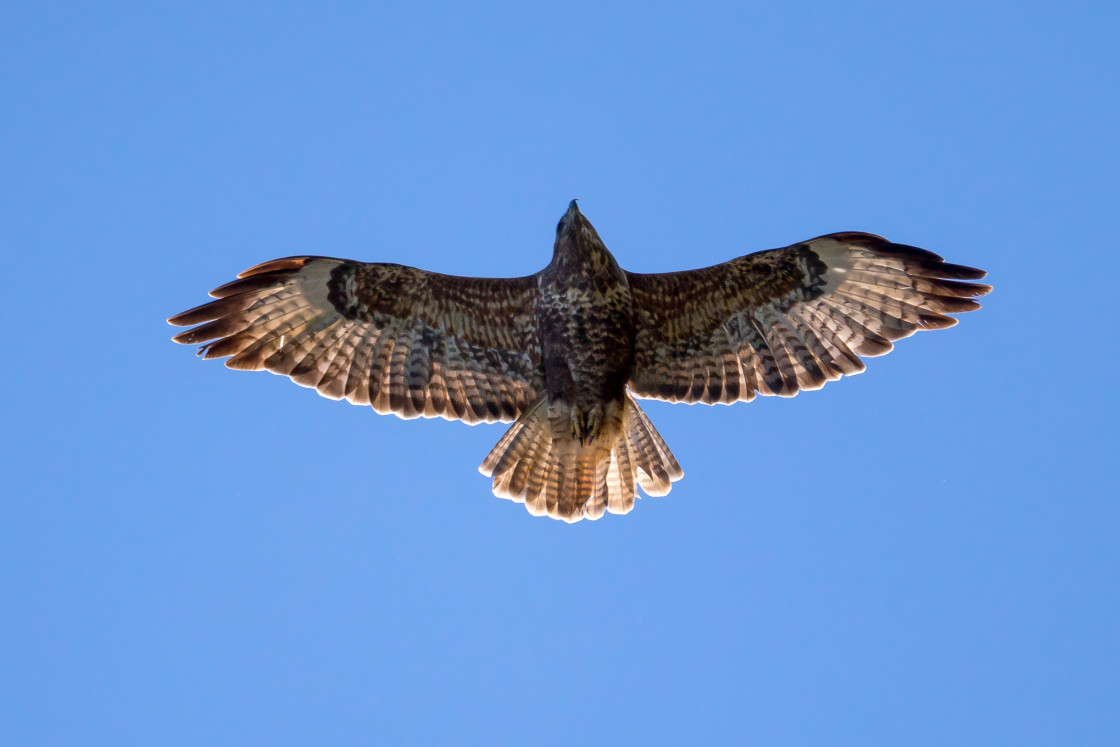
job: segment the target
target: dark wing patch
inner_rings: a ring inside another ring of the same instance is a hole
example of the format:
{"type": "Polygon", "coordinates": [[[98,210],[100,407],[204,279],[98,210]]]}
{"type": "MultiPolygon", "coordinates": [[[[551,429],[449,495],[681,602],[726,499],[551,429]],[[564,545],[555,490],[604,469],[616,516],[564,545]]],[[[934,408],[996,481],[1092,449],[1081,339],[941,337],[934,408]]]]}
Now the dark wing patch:
{"type": "Polygon", "coordinates": [[[292,257],[263,263],[240,274],[237,279],[210,292],[216,300],[170,318],[169,323],[179,326],[199,325],[172,338],[183,344],[205,343],[198,353],[206,358],[228,357],[225,366],[245,370],[270,370],[333,399],[342,399],[406,418],[435,416],[472,423],[515,420],[542,391],[539,372],[540,348],[532,316],[537,287],[533,277],[497,279],[448,276],[395,264],[367,264],[323,257],[292,257]]]}
{"type": "Polygon", "coordinates": [[[665,274],[628,274],[636,317],[635,366],[630,386],[635,395],[675,402],[729,403],[754,399],[755,394],[789,396],[865,370],[860,358],[885,354],[893,348],[892,342],[924,329],[940,329],[954,325],[957,320],[946,315],[980,308],[974,298],[990,292],[989,285],[961,281],[982,279],[986,272],[945,262],[936,254],[862,233],[836,233],[788,247],[747,255],[710,268],[665,274]]]}

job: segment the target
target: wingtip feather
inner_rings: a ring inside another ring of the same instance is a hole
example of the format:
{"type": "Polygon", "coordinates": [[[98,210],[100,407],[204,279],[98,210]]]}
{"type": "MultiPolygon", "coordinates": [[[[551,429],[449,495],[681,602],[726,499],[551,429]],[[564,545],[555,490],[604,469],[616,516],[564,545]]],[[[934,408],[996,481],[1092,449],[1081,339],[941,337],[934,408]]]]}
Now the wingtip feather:
{"type": "Polygon", "coordinates": [[[297,271],[302,268],[311,261],[320,258],[313,256],[294,256],[276,259],[263,262],[247,269],[238,274],[238,279],[243,279],[262,274],[281,271],[297,271]]]}

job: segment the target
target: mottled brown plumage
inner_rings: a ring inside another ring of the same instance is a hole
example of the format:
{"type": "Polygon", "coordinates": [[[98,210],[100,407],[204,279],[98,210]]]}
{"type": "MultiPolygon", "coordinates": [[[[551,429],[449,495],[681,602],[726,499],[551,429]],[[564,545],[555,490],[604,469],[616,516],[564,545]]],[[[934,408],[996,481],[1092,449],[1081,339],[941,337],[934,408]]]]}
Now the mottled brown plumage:
{"type": "Polygon", "coordinates": [[[273,371],[331,398],[372,405],[377,412],[478,422],[515,421],[479,468],[493,480],[494,494],[524,503],[531,513],[572,521],[631,510],[639,487],[649,495],[665,495],[683,471],[634,397],[680,402],[727,403],[752,400],[756,394],[788,396],[864,370],[862,359],[890,352],[893,341],[923,329],[941,329],[957,323],[950,315],[980,308],[973,298],[989,293],[983,271],[947,263],[935,254],[863,233],[836,233],[784,248],[750,254],[710,268],[665,274],[634,274],[622,270],[573,200],[558,226],[552,262],[536,276],[504,279],[454,277],[393,264],[367,264],[323,257],[295,257],[264,262],[211,292],[214,301],[171,318],[170,324],[194,327],[174,337],[180,343],[203,343],[200,356],[221,359],[231,368],[273,371]]]}

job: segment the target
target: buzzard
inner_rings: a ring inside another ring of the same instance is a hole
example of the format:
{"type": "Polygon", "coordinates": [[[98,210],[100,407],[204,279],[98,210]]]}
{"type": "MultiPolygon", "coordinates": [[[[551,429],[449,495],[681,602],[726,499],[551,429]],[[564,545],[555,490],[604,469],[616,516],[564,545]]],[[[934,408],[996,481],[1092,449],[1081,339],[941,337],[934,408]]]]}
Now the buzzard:
{"type": "Polygon", "coordinates": [[[558,224],[551,263],[535,275],[516,278],[473,278],[444,275],[405,266],[312,256],[280,258],[252,267],[210,293],[216,300],[169,318],[169,324],[194,327],[172,338],[183,344],[205,343],[198,352],[203,358],[226,358],[227,368],[272,371],[324,395],[406,418],[437,417],[468,422],[514,422],[480,466],[498,496],[524,503],[529,512],[571,522],[631,511],[640,487],[647,495],[665,495],[684,472],[636,398],[711,404],[752,400],[757,394],[789,396],[865,370],[861,358],[889,353],[893,341],[923,330],[948,328],[957,322],[947,314],[971,311],[992,287],[973,282],[986,276],[984,271],[945,262],[937,254],[862,232],[834,233],[782,248],[754,253],[708,268],[659,275],[623,271],[573,199],[558,224]]]}

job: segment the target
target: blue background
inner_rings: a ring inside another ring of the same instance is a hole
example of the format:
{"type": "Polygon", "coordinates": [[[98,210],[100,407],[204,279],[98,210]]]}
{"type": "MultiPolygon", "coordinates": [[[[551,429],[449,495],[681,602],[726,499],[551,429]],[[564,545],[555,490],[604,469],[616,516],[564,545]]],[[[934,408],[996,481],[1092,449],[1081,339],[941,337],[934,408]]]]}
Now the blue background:
{"type": "Polygon", "coordinates": [[[4,261],[0,551],[0,743],[13,744],[543,743],[988,744],[1120,744],[1120,653],[1115,332],[1120,72],[1114,3],[450,4],[42,3],[7,8],[0,30],[0,239],[4,261]],[[696,267],[837,230],[869,230],[988,270],[996,291],[955,329],[907,339],[862,375],[798,397],[718,409],[649,403],[647,409],[687,472],[668,497],[641,500],[631,515],[565,526],[493,497],[476,468],[503,428],[390,418],[321,398],[278,377],[231,372],[172,343],[165,320],[257,261],[304,252],[403,263],[460,275],[526,275],[547,264],[555,222],[574,196],[627,269],[649,272],[696,267]]]}

